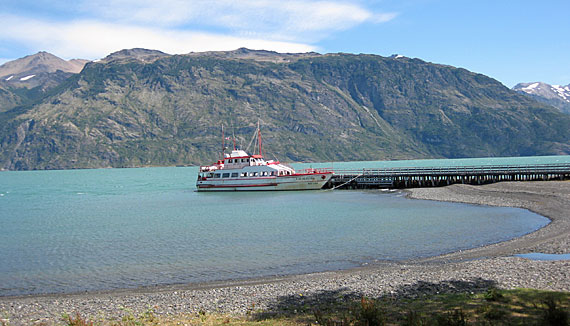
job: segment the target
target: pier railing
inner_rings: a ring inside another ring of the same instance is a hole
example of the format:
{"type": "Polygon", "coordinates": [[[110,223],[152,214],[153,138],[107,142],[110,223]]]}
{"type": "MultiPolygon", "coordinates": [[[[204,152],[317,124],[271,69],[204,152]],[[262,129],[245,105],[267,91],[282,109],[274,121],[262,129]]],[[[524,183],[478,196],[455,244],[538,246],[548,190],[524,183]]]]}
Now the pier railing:
{"type": "Polygon", "coordinates": [[[502,181],[561,180],[570,178],[570,163],[558,163],[556,164],[511,165],[452,166],[448,167],[394,167],[365,169],[335,169],[329,186],[343,188],[395,188],[439,186],[455,183],[463,183],[478,184],[502,181]]]}

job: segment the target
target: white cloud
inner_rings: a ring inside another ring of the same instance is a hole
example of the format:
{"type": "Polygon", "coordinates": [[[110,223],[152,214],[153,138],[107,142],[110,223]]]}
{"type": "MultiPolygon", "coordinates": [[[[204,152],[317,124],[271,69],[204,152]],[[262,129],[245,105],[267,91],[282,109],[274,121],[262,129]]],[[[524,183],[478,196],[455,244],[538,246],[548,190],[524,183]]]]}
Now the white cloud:
{"type": "MultiPolygon", "coordinates": [[[[318,51],[317,47],[312,45],[335,32],[348,29],[363,23],[383,23],[394,19],[398,14],[373,12],[356,3],[343,0],[302,1],[244,0],[81,0],[69,4],[66,13],[62,11],[64,0],[52,0],[62,15],[57,18],[68,19],[58,21],[5,14],[1,15],[0,42],[8,41],[25,45],[29,51],[45,50],[66,58],[78,58],[96,59],[121,49],[139,47],[159,50],[173,54],[212,50],[228,50],[244,47],[282,52],[297,52],[318,51]]],[[[39,0],[36,17],[46,3],[39,0]]]]}
{"type": "Polygon", "coordinates": [[[37,50],[45,50],[66,58],[81,58],[94,59],[103,57],[112,52],[127,48],[141,47],[151,49],[157,49],[168,53],[175,54],[212,50],[231,50],[243,47],[272,50],[280,52],[306,52],[315,50],[314,46],[301,43],[274,41],[252,38],[238,37],[188,31],[183,31],[161,28],[148,28],[128,25],[105,23],[94,21],[81,21],[57,23],[4,15],[0,16],[0,20],[4,22],[4,26],[0,31],[0,40],[16,41],[29,44],[34,44],[37,50]]]}
{"type": "Polygon", "coordinates": [[[324,32],[343,30],[365,22],[378,23],[386,22],[396,17],[397,13],[375,13],[357,4],[348,2],[330,1],[306,1],[242,0],[238,1],[230,0],[196,0],[192,1],[180,0],[100,0],[98,1],[87,1],[82,4],[84,12],[94,14],[102,19],[115,21],[131,24],[148,24],[165,27],[181,27],[191,25],[207,26],[241,34],[253,34],[280,39],[305,41],[306,38],[314,40],[313,32],[320,36],[324,32]]]}
{"type": "Polygon", "coordinates": [[[109,20],[127,23],[150,23],[154,25],[160,25],[167,26],[178,25],[197,18],[208,13],[205,11],[210,9],[205,1],[165,0],[158,1],[148,0],[100,0],[98,1],[83,1],[77,6],[85,13],[91,14],[104,20],[109,20]]]}
{"type": "Polygon", "coordinates": [[[378,14],[374,14],[372,17],[371,21],[375,23],[384,23],[390,21],[394,19],[398,16],[398,13],[380,13],[378,14]]]}

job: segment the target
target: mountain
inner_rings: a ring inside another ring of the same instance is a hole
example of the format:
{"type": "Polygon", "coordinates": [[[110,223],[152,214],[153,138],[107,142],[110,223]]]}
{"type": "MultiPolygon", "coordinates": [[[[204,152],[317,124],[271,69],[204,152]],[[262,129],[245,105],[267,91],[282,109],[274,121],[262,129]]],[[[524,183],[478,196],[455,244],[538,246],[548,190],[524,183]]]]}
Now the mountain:
{"type": "Polygon", "coordinates": [[[79,73],[87,62],[87,60],[75,59],[68,61],[66,61],[52,54],[45,52],[38,52],[37,54],[31,55],[15,60],[6,63],[0,66],[0,78],[4,78],[10,76],[14,76],[13,79],[18,80],[20,76],[23,77],[31,74],[46,73],[51,73],[59,70],[72,73],[79,73]]]}
{"type": "Polygon", "coordinates": [[[187,54],[190,56],[206,56],[227,59],[248,59],[258,61],[263,61],[277,63],[287,63],[293,60],[297,60],[303,58],[307,58],[319,56],[321,55],[315,52],[299,53],[279,53],[274,51],[260,50],[253,50],[245,48],[241,48],[231,51],[214,51],[193,53],[187,54]]]}
{"type": "Polygon", "coordinates": [[[266,155],[285,161],[340,161],[426,158],[570,154],[570,116],[507,88],[494,79],[462,69],[399,56],[390,58],[375,55],[327,54],[290,54],[242,49],[231,51],[170,55],[137,49],[133,54],[126,51],[99,61],[88,63],[79,74],[72,75],[39,102],[19,106],[0,114],[0,168],[17,170],[205,164],[218,158],[221,123],[238,137],[237,142],[245,148],[260,119],[266,155]]]}
{"type": "Polygon", "coordinates": [[[151,62],[162,57],[169,56],[170,55],[160,51],[156,50],[151,50],[139,48],[132,49],[126,49],[122,50],[112,53],[106,57],[99,61],[100,62],[106,63],[114,61],[129,60],[134,60],[144,62],[151,62]]]}
{"type": "Polygon", "coordinates": [[[87,60],[75,59],[67,61],[46,52],[40,52],[36,54],[27,56],[23,58],[8,62],[0,66],[0,112],[8,110],[16,106],[36,100],[45,95],[47,91],[56,87],[73,74],[79,73],[87,62],[87,60]]]}
{"type": "Polygon", "coordinates": [[[535,82],[533,83],[520,83],[514,86],[513,90],[530,96],[536,100],[553,106],[570,115],[570,84],[565,86],[555,85],[551,85],[540,82],[535,82]]]}

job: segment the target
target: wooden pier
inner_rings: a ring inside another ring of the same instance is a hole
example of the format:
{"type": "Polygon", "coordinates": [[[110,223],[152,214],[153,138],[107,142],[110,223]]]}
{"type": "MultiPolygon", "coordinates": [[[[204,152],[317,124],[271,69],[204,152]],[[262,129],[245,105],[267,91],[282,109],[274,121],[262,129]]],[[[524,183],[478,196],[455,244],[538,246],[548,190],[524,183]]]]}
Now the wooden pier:
{"type": "Polygon", "coordinates": [[[436,187],[459,183],[477,185],[502,181],[527,181],[566,180],[570,179],[570,163],[556,164],[516,165],[509,166],[505,165],[461,166],[452,167],[398,168],[348,170],[335,170],[333,176],[324,188],[345,189],[366,189],[391,188],[436,187]]]}

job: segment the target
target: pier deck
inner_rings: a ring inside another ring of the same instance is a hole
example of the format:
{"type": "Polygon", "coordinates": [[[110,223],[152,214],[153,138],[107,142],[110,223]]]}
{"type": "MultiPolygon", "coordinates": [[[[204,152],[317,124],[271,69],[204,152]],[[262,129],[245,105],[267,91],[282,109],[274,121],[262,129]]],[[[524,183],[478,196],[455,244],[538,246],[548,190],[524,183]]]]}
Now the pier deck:
{"type": "Polygon", "coordinates": [[[506,165],[463,166],[447,167],[423,167],[370,169],[348,170],[335,170],[334,175],[325,188],[344,189],[391,188],[432,187],[443,186],[456,183],[471,184],[483,184],[504,181],[565,180],[570,179],[570,163],[560,163],[562,164],[506,165]]]}

